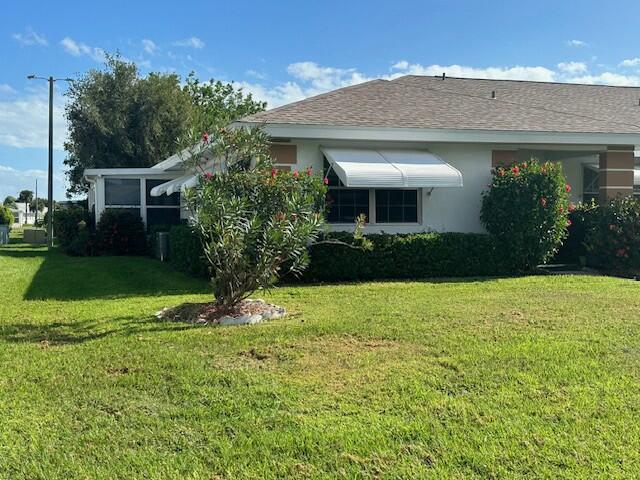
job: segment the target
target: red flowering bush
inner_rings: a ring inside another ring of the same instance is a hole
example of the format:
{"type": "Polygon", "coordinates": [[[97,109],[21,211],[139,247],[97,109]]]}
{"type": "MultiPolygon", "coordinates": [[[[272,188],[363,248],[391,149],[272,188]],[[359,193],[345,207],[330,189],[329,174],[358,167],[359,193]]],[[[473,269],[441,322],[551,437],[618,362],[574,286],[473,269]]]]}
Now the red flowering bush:
{"type": "Polygon", "coordinates": [[[106,209],[101,216],[96,229],[97,243],[100,252],[109,255],[141,255],[146,253],[148,248],[146,234],[144,224],[137,210],[127,209],[106,209]]]}
{"type": "Polygon", "coordinates": [[[259,288],[268,288],[284,273],[302,271],[308,263],[308,245],[316,239],[324,222],[324,200],[326,191],[320,175],[314,175],[309,168],[305,176],[297,172],[285,172],[274,168],[268,153],[267,139],[260,130],[219,131],[210,144],[214,158],[222,159],[225,167],[215,174],[202,173],[198,187],[187,190],[185,197],[194,219],[194,226],[201,238],[205,257],[209,263],[216,304],[228,310],[259,288]]]}
{"type": "Polygon", "coordinates": [[[637,274],[640,270],[640,201],[631,197],[619,197],[599,208],[600,212],[596,219],[595,225],[587,232],[586,239],[587,250],[594,256],[602,268],[620,274],[637,274]]]}
{"type": "Polygon", "coordinates": [[[507,265],[515,271],[529,271],[552,257],[566,235],[568,224],[567,212],[569,208],[568,199],[570,188],[567,184],[560,164],[548,162],[542,164],[534,159],[530,161],[515,165],[509,168],[499,167],[493,170],[492,180],[488,190],[484,192],[482,201],[481,220],[488,232],[495,238],[507,265]]]}

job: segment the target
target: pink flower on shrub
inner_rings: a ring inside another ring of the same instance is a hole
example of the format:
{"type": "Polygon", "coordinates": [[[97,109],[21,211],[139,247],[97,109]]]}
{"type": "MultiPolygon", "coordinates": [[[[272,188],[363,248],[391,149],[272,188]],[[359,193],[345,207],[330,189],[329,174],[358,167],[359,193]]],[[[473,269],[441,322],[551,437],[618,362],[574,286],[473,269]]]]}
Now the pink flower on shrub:
{"type": "Polygon", "coordinates": [[[546,197],[541,197],[540,202],[542,206],[542,207],[546,207],[547,203],[547,201],[546,197]]]}
{"type": "Polygon", "coordinates": [[[209,136],[208,132],[203,132],[202,137],[203,142],[208,143],[209,141],[209,136]]]}
{"type": "Polygon", "coordinates": [[[568,184],[565,185],[565,190],[567,193],[571,192],[571,186],[568,184]]]}
{"type": "Polygon", "coordinates": [[[297,170],[293,172],[293,177],[297,179],[299,177],[299,173],[297,170]]]}
{"type": "Polygon", "coordinates": [[[206,181],[209,181],[213,179],[213,174],[209,172],[207,172],[203,175],[206,181]]]}
{"type": "Polygon", "coordinates": [[[576,208],[574,204],[573,203],[569,203],[568,207],[568,211],[571,212],[575,211],[575,207],[576,208]]]}
{"type": "Polygon", "coordinates": [[[329,181],[328,177],[324,177],[323,181],[324,185],[329,185],[329,181]]]}
{"type": "Polygon", "coordinates": [[[500,168],[497,173],[500,177],[504,177],[505,173],[504,169],[502,168],[500,168]]]}
{"type": "Polygon", "coordinates": [[[559,207],[559,211],[561,214],[564,213],[564,208],[565,207],[561,206],[559,207]]]}
{"type": "Polygon", "coordinates": [[[616,256],[618,257],[622,257],[626,256],[626,250],[625,248],[621,248],[616,251],[616,256]]]}
{"type": "Polygon", "coordinates": [[[514,166],[511,170],[514,175],[518,175],[520,171],[520,170],[518,166],[514,166]]]}
{"type": "Polygon", "coordinates": [[[572,219],[568,219],[567,221],[567,225],[568,227],[572,225],[574,223],[570,220],[572,219]]]}
{"type": "Polygon", "coordinates": [[[527,164],[525,161],[522,165],[522,168],[525,169],[527,168],[527,164]]]}
{"type": "Polygon", "coordinates": [[[310,165],[308,168],[307,166],[306,172],[307,176],[311,176],[312,174],[312,168],[310,165]]]}
{"type": "Polygon", "coordinates": [[[278,170],[276,168],[272,168],[271,173],[271,177],[274,178],[278,175],[277,174],[278,170]]]}

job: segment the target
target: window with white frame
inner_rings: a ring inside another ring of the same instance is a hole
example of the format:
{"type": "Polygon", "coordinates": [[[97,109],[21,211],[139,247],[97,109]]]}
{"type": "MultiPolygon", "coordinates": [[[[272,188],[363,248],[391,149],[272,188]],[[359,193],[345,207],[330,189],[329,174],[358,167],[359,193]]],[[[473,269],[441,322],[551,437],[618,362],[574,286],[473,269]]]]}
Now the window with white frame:
{"type": "Polygon", "coordinates": [[[419,189],[388,189],[366,188],[353,188],[345,187],[338,177],[325,159],[324,170],[329,182],[327,194],[327,219],[328,223],[345,224],[353,224],[359,215],[364,214],[367,222],[375,224],[400,224],[404,223],[411,224],[419,223],[419,215],[420,195],[419,189]]]}
{"type": "Polygon", "coordinates": [[[105,178],[104,182],[105,188],[105,208],[128,209],[136,209],[138,214],[141,215],[141,210],[140,179],[105,178]]]}
{"type": "Polygon", "coordinates": [[[151,189],[168,181],[165,179],[160,180],[152,179],[146,179],[145,195],[146,199],[146,221],[147,227],[158,225],[167,226],[180,224],[180,192],[175,192],[169,196],[165,194],[155,197],[150,195],[151,189]]]}

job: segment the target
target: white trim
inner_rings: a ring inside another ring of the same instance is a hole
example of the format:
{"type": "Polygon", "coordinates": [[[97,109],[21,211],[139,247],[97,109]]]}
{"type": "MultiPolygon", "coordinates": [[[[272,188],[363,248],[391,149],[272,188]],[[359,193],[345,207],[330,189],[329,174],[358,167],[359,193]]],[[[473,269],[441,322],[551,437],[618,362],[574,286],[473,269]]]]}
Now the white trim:
{"type": "Polygon", "coordinates": [[[599,186],[599,189],[628,189],[632,190],[635,188],[632,186],[612,186],[609,185],[605,186],[599,186]]]}
{"type": "Polygon", "coordinates": [[[317,125],[291,124],[236,122],[231,126],[238,127],[252,125],[262,125],[264,129],[270,136],[278,138],[295,138],[316,139],[382,141],[433,142],[470,143],[545,144],[606,145],[633,145],[640,144],[640,133],[606,133],[572,132],[516,131],[490,130],[405,128],[317,125]]]}
{"type": "Polygon", "coordinates": [[[607,172],[635,172],[635,169],[633,168],[629,169],[619,168],[599,168],[598,166],[598,170],[602,172],[602,171],[607,172]]]}

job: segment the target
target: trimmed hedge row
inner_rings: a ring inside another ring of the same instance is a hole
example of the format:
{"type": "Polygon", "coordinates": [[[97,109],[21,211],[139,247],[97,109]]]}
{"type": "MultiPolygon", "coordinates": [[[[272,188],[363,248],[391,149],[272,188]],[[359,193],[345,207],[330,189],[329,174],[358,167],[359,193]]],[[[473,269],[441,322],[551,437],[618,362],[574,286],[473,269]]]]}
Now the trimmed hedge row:
{"type": "MultiPolygon", "coordinates": [[[[426,233],[422,234],[371,234],[366,237],[374,247],[369,250],[334,244],[318,244],[310,248],[310,264],[301,277],[288,276],[283,281],[306,282],[329,282],[386,279],[402,279],[436,277],[496,276],[508,273],[508,268],[504,266],[494,241],[489,235],[456,233],[426,233]]],[[[170,232],[170,261],[176,269],[201,277],[208,277],[207,264],[197,235],[188,225],[174,226],[170,232]]],[[[354,240],[351,233],[335,232],[325,238],[352,244],[354,240]]]]}
{"type": "MultiPolygon", "coordinates": [[[[482,234],[448,233],[424,233],[420,234],[372,234],[365,237],[374,245],[371,250],[356,249],[345,246],[330,244],[315,244],[310,250],[311,261],[309,267],[303,274],[301,281],[347,281],[385,279],[399,279],[440,277],[496,276],[507,272],[494,241],[490,236],[482,234]]],[[[348,233],[332,233],[331,237],[348,243],[353,241],[353,236],[348,233]]]]}

